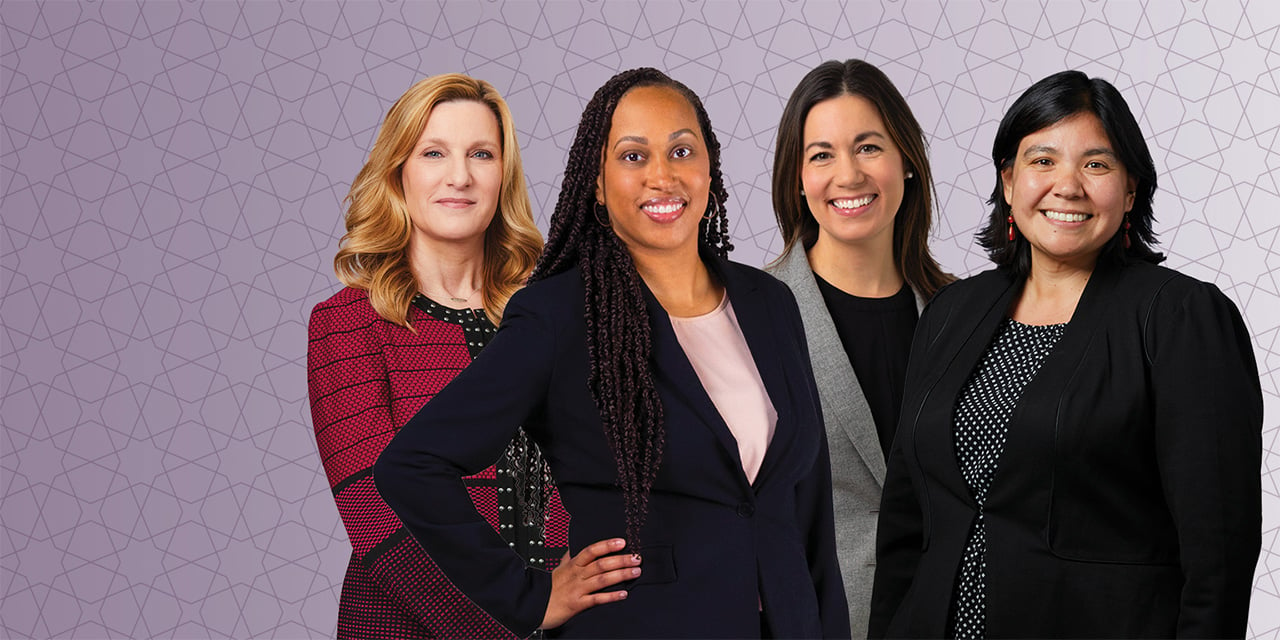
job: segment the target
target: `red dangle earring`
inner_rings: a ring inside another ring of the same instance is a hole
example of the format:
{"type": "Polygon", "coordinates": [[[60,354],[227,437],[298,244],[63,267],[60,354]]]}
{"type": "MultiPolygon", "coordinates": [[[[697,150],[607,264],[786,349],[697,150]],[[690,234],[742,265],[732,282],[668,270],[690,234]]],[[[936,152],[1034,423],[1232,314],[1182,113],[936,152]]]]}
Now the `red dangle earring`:
{"type": "Polygon", "coordinates": [[[1123,225],[1124,234],[1123,245],[1126,250],[1131,247],[1131,242],[1129,232],[1131,226],[1128,218],[1128,214],[1126,212],[1123,225]]]}
{"type": "Polygon", "coordinates": [[[1014,224],[1014,220],[1012,214],[1010,213],[1007,220],[1008,222],[1008,241],[1013,242],[1015,237],[1014,224]]]}

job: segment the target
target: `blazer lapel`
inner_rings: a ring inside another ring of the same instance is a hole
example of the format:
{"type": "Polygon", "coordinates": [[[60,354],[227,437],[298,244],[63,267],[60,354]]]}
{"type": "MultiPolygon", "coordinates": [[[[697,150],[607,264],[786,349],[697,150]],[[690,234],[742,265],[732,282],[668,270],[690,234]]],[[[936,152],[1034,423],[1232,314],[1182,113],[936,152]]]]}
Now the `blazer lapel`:
{"type": "MultiPolygon", "coordinates": [[[[1068,387],[1072,376],[1077,374],[1081,360],[1090,350],[1089,346],[1107,310],[1115,307],[1114,296],[1122,269],[1100,261],[1091,275],[1059,342],[1050,350],[1037,373],[1026,385],[1009,420],[1010,425],[1003,457],[1025,460],[1045,458],[1043,453],[1034,450],[1053,440],[1051,435],[1031,433],[1037,430],[1056,429],[1058,425],[1054,414],[1064,390],[1068,387]]],[[[990,500],[1010,482],[1000,480],[1009,473],[1010,465],[1001,465],[992,480],[990,500]]],[[[1018,491],[1026,485],[1016,481],[1011,486],[1018,491]]]]}
{"type": "Polygon", "coordinates": [[[974,505],[954,452],[953,417],[954,401],[987,349],[999,325],[1004,318],[1013,299],[1022,288],[1022,281],[1010,278],[999,272],[976,276],[989,278],[990,285],[970,293],[969,297],[951,308],[949,318],[934,318],[932,323],[941,323],[946,328],[934,337],[936,352],[925,345],[930,358],[919,387],[906,390],[906,394],[920,402],[927,397],[951,398],[951,402],[929,403],[930,413],[903,417],[902,426],[910,425],[913,432],[907,436],[915,443],[917,456],[953,461],[941,467],[944,483],[974,505]]]}
{"type": "Polygon", "coordinates": [[[668,378],[667,391],[676,396],[692,409],[702,424],[712,431],[718,441],[732,461],[743,483],[746,482],[737,442],[704,388],[676,336],[668,314],[648,288],[641,282],[650,317],[654,367],[655,375],[668,378]]]}
{"type": "MultiPolygon", "coordinates": [[[[800,307],[814,375],[818,388],[828,438],[844,437],[849,440],[879,484],[883,486],[886,465],[871,410],[832,320],[803,250],[796,248],[777,264],[775,274],[790,287],[800,307]]],[[[917,306],[922,302],[917,294],[917,306]]]]}
{"type": "Polygon", "coordinates": [[[784,459],[796,435],[796,429],[790,425],[793,421],[792,395],[787,378],[787,370],[777,348],[779,324],[774,320],[775,309],[760,295],[756,293],[756,286],[738,274],[726,260],[708,259],[709,264],[725,286],[739,326],[770,400],[777,414],[775,429],[755,481],[756,486],[766,479],[778,460],[784,459]]]}

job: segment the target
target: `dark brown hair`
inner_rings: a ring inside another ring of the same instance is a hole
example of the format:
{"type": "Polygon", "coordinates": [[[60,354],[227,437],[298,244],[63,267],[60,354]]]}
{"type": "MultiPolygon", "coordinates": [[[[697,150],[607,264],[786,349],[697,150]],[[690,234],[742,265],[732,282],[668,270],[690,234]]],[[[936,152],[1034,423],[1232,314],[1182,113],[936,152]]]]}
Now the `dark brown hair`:
{"type": "Polygon", "coordinates": [[[894,220],[893,237],[894,261],[902,276],[913,289],[926,299],[954,278],[943,271],[929,251],[928,239],[932,221],[932,178],[923,131],[903,97],[884,73],[868,62],[852,59],[843,62],[827,61],[810,71],[798,84],[785,106],[778,130],[772,181],[773,208],[784,241],[783,258],[799,245],[809,248],[817,238],[818,224],[801,193],[801,167],[803,160],[803,131],[808,114],[815,105],[826,100],[845,95],[862,97],[875,106],[894,144],[898,147],[915,177],[906,181],[902,202],[894,220]]]}

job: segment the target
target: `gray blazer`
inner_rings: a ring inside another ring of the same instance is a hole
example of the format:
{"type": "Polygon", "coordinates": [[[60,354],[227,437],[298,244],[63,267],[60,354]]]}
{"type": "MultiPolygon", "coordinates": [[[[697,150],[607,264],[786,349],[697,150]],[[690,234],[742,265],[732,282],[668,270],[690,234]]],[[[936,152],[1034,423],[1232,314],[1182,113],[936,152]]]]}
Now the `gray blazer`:
{"type": "MultiPolygon", "coordinates": [[[[872,414],[824,301],[804,251],[798,247],[788,255],[765,269],[790,287],[800,307],[830,449],[837,549],[849,610],[852,638],[866,638],[875,565],[875,535],[886,466],[872,414]]],[[[925,302],[916,292],[917,308],[922,309],[925,302]]]]}

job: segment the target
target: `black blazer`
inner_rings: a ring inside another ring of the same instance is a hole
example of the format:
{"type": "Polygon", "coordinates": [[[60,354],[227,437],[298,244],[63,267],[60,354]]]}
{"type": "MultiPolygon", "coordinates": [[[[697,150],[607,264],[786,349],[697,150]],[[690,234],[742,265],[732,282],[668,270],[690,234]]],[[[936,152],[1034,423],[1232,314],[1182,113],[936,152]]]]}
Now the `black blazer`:
{"type": "MultiPolygon", "coordinates": [[[[1026,388],[1010,420],[1007,443],[986,500],[987,632],[990,637],[1241,637],[1245,633],[1252,577],[1260,547],[1262,394],[1248,333],[1237,309],[1217,288],[1152,264],[1097,267],[1061,339],[1026,388]]],[[[902,416],[890,458],[878,531],[878,560],[871,619],[872,637],[940,637],[945,633],[957,570],[978,509],[959,471],[954,451],[953,418],[956,399],[1024,283],[997,269],[940,290],[920,319],[909,364],[902,416]]]]}
{"type": "MultiPolygon", "coordinates": [[[[665,312],[650,294],[655,382],[665,413],[665,448],[641,534],[642,576],[628,588],[628,599],[587,609],[551,634],[567,637],[759,637],[762,606],[773,633],[780,637],[849,636],[847,612],[835,548],[828,454],[820,410],[796,302],[785,286],[759,270],[720,260],[707,261],[724,284],[742,330],[779,418],[755,485],[748,484],[734,440],[682,351],[665,312]]],[[[550,574],[524,565],[478,513],[458,478],[492,465],[521,423],[544,450],[571,521],[569,536],[571,554],[598,540],[624,535],[623,497],[613,456],[587,385],[588,364],[582,278],[577,268],[528,286],[511,299],[500,331],[475,361],[403,427],[378,460],[373,472],[378,491],[449,578],[467,595],[515,633],[527,636],[541,622],[550,593],[550,574]]]]}

